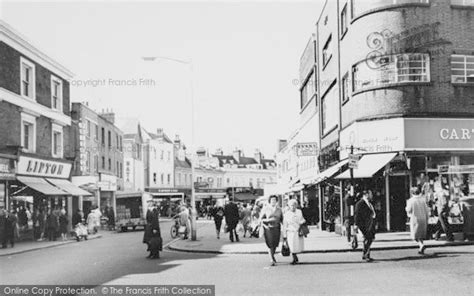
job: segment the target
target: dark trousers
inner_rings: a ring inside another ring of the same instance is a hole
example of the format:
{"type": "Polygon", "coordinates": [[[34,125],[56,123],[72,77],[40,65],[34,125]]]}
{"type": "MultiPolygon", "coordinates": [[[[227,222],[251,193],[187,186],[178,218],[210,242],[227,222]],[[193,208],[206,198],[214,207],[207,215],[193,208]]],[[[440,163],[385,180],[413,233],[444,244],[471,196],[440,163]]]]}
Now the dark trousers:
{"type": "Polygon", "coordinates": [[[215,224],[216,230],[220,232],[222,223],[222,219],[216,219],[214,220],[215,224]]]}
{"type": "Polygon", "coordinates": [[[349,242],[351,242],[351,223],[349,219],[347,218],[345,221],[346,235],[348,243],[349,242]]]}
{"type": "Polygon", "coordinates": [[[229,239],[232,241],[234,241],[234,236],[235,234],[235,238],[238,242],[239,240],[239,239],[238,235],[236,231],[236,225],[231,227],[230,226],[228,227],[229,233],[229,239]]]}
{"type": "Polygon", "coordinates": [[[438,239],[439,239],[442,232],[443,232],[446,234],[446,238],[450,241],[453,237],[451,232],[449,226],[447,219],[443,214],[440,214],[439,217],[437,226],[437,230],[435,234],[435,238],[438,239]]]}
{"type": "Polygon", "coordinates": [[[48,235],[49,241],[56,241],[56,229],[54,228],[48,228],[48,235]]]}
{"type": "Polygon", "coordinates": [[[364,235],[363,248],[363,259],[368,258],[370,258],[370,248],[373,241],[373,238],[366,238],[364,235]]]}

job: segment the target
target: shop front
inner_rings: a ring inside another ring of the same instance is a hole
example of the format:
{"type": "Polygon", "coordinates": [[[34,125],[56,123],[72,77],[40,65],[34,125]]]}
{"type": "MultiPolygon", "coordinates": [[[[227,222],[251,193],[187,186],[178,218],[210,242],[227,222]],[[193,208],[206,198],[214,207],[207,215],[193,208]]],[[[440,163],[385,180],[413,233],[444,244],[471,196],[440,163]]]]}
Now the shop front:
{"type": "MultiPolygon", "coordinates": [[[[362,155],[358,163],[358,167],[353,170],[353,180],[360,190],[371,189],[374,194],[376,211],[380,213],[378,223],[379,230],[398,231],[405,231],[407,227],[407,219],[405,211],[406,201],[409,197],[409,189],[416,185],[427,197],[427,201],[434,213],[434,204],[437,197],[437,192],[444,190],[452,202],[466,196],[473,195],[474,187],[474,119],[460,118],[394,118],[381,120],[357,122],[342,131],[340,135],[341,147],[353,146],[355,153],[362,155]]],[[[351,181],[350,170],[348,169],[334,178],[340,180],[343,184],[347,184],[351,181]]],[[[348,149],[341,149],[341,158],[348,158],[348,149]]]]}
{"type": "Polygon", "coordinates": [[[160,205],[160,215],[164,217],[171,217],[178,213],[179,205],[186,203],[186,197],[191,195],[191,189],[181,188],[146,188],[146,192],[150,193],[152,195],[154,200],[158,201],[160,205]]]}
{"type": "Polygon", "coordinates": [[[114,209],[114,214],[116,214],[116,193],[118,189],[117,176],[101,173],[100,172],[98,185],[99,189],[99,193],[98,206],[102,213],[107,213],[110,208],[114,209]]]}
{"type": "Polygon", "coordinates": [[[17,156],[9,155],[0,155],[0,209],[2,208],[8,210],[10,209],[10,203],[8,199],[9,195],[8,187],[9,189],[9,183],[16,181],[15,180],[15,176],[14,163],[17,156]]]}

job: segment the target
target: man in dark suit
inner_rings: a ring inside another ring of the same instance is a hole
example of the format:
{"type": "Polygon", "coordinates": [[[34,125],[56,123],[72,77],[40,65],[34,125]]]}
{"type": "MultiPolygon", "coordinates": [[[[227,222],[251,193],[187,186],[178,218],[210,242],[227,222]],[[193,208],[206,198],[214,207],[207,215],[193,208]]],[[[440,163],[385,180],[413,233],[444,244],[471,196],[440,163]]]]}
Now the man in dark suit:
{"type": "Polygon", "coordinates": [[[376,217],[375,210],[371,202],[373,198],[372,192],[369,190],[364,190],[362,199],[357,202],[355,208],[355,223],[362,233],[364,237],[363,255],[362,259],[368,262],[374,261],[370,256],[370,247],[372,243],[375,238],[375,219],[376,217]]]}
{"type": "Polygon", "coordinates": [[[231,201],[230,201],[225,205],[224,209],[224,213],[225,219],[229,233],[229,237],[231,242],[235,241],[234,240],[234,235],[235,233],[235,238],[238,243],[239,239],[236,229],[239,219],[239,210],[237,205],[231,201]]]}

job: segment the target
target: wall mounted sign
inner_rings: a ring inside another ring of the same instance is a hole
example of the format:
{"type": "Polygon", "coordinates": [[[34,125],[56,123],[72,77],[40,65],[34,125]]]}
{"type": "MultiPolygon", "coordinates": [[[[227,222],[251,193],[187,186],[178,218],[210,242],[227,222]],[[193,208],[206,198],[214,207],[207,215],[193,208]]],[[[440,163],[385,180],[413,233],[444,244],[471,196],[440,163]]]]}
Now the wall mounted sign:
{"type": "Polygon", "coordinates": [[[72,166],[71,163],[60,162],[51,160],[47,160],[36,158],[24,156],[20,156],[18,162],[17,170],[17,174],[21,175],[25,175],[43,177],[65,178],[69,178],[72,166]]]}

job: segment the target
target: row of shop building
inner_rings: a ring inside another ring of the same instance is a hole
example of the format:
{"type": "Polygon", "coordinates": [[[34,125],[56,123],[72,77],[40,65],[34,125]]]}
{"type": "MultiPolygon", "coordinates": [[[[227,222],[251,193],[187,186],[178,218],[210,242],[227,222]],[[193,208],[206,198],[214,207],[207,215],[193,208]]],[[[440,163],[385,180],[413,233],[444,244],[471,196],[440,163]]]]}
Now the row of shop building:
{"type": "Polygon", "coordinates": [[[104,213],[106,208],[113,209],[115,218],[128,215],[130,210],[116,202],[120,198],[139,197],[146,192],[163,201],[164,212],[168,213],[173,201],[182,202],[190,198],[193,185],[196,189],[197,200],[210,201],[228,196],[251,200],[263,195],[264,184],[276,181],[276,166],[274,160],[265,158],[258,150],[253,157],[245,157],[238,148],[229,156],[220,151],[210,155],[204,148],[191,155],[177,135],[172,141],[161,128],[151,132],[142,127],[138,120],[119,118],[111,110],[95,111],[85,102],[71,102],[70,82],[74,74],[33,45],[23,36],[2,20],[0,26],[0,138],[0,207],[12,212],[24,206],[30,211],[64,209],[71,220],[73,213],[81,209],[85,216],[96,207],[104,213]],[[191,167],[191,158],[195,161],[194,177],[191,167]]]}
{"type": "Polygon", "coordinates": [[[468,31],[474,24],[470,14],[474,7],[470,2],[437,0],[383,1],[374,2],[339,0],[326,2],[316,23],[316,27],[300,59],[300,121],[296,130],[288,139],[280,141],[277,157],[277,180],[280,193],[300,199],[303,205],[311,208],[317,222],[323,229],[331,227],[341,231],[345,218],[350,217],[350,208],[345,200],[349,183],[355,184],[355,195],[369,188],[374,192],[378,229],[390,231],[406,230],[405,204],[411,187],[425,185],[433,191],[441,185],[452,198],[474,195],[474,37],[468,31]]]}

